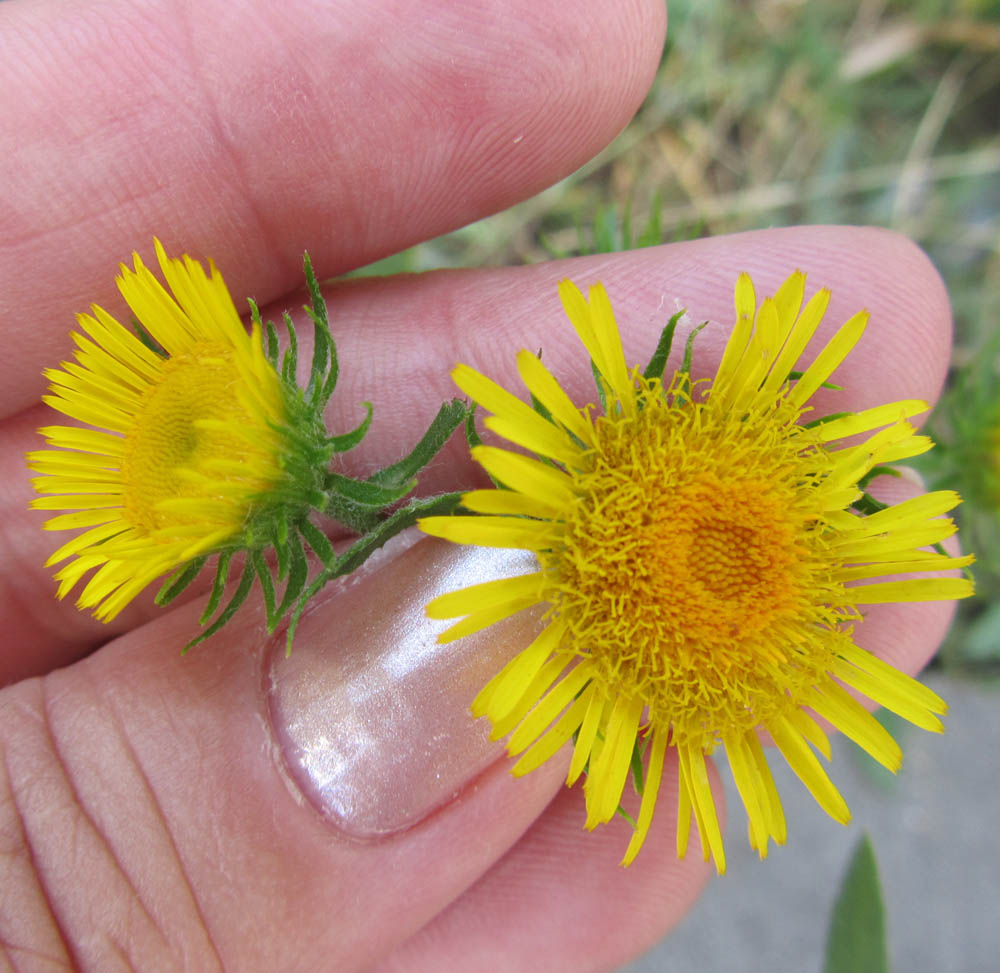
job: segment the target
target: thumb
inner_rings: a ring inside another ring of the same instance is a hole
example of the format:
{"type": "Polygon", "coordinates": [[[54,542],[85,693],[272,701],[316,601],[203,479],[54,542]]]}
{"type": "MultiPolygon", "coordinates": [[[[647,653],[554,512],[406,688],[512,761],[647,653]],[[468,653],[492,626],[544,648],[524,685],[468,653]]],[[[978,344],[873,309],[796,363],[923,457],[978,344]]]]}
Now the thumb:
{"type": "MultiPolygon", "coordinates": [[[[194,967],[355,969],[369,966],[424,928],[487,872],[535,821],[558,789],[563,768],[556,761],[523,779],[511,779],[500,747],[467,712],[474,693],[538,627],[529,612],[484,635],[438,646],[435,635],[449,623],[427,620],[422,608],[430,596],[476,581],[524,572],[524,553],[461,549],[430,540],[402,541],[375,565],[336,588],[303,619],[291,659],[251,610],[241,614],[211,642],[182,659],[178,651],[195,625],[192,605],[170,612],[66,669],[10,687],[0,694],[0,719],[7,776],[0,819],[6,852],[0,870],[0,934],[12,956],[42,956],[93,969],[194,967]]],[[[651,856],[644,872],[622,871],[610,856],[604,871],[630,879],[621,909],[659,877],[651,856]]],[[[701,862],[674,868],[679,914],[701,884],[701,862]]],[[[650,941],[669,919],[649,919],[637,942],[650,941]]],[[[462,934],[451,920],[441,925],[453,939],[462,934]]]]}

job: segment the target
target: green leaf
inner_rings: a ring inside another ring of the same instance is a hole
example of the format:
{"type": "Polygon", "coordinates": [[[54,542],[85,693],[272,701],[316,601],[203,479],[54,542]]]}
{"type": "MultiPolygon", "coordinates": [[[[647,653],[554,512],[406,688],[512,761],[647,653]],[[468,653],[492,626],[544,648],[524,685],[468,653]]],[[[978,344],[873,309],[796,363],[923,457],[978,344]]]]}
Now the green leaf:
{"type": "Polygon", "coordinates": [[[826,947],[824,973],[887,973],[888,959],[885,928],[885,913],[875,857],[869,837],[865,834],[856,844],[832,912],[826,947]]]}
{"type": "Polygon", "coordinates": [[[354,430],[340,435],[329,437],[327,441],[333,450],[338,453],[345,452],[357,446],[363,439],[371,425],[373,414],[373,407],[370,402],[366,401],[361,403],[366,410],[366,416],[354,430]]]}
{"type": "Polygon", "coordinates": [[[649,379],[657,378],[662,379],[671,350],[677,323],[684,314],[685,310],[680,310],[670,318],[662,331],[655,351],[643,373],[644,378],[649,379]]]}
{"type": "Polygon", "coordinates": [[[442,405],[421,439],[408,456],[398,462],[379,471],[369,477],[369,482],[385,487],[400,488],[411,481],[413,477],[427,465],[445,444],[453,432],[466,418],[469,408],[462,400],[455,399],[442,405]]]}
{"type": "Polygon", "coordinates": [[[193,560],[169,576],[162,585],[154,600],[156,604],[162,606],[167,605],[175,599],[182,591],[186,589],[199,573],[206,562],[208,557],[203,556],[193,560]]]}

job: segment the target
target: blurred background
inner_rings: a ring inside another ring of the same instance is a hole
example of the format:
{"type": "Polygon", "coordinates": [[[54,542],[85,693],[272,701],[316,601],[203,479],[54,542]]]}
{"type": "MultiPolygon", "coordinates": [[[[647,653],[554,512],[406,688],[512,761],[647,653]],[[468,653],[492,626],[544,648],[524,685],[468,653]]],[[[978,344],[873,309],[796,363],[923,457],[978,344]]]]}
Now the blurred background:
{"type": "Polygon", "coordinates": [[[883,885],[891,964],[904,971],[986,971],[1000,968],[998,893],[1000,790],[995,782],[1000,741],[1000,317],[1000,0],[675,0],[669,4],[669,35],[656,83],[633,122],[605,152],[568,179],[519,206],[366,268],[363,273],[417,271],[446,266],[507,265],[761,227],[802,223],[851,223],[891,227],[912,237],[928,252],[949,286],[957,328],[947,393],[928,424],[940,446],[919,467],[931,485],[957,488],[967,500],[959,510],[965,548],[976,551],[978,597],[961,603],[953,632],[925,677],[952,705],[943,739],[894,726],[907,756],[899,778],[890,777],[840,739],[836,779],[856,816],[848,830],[830,822],[795,781],[779,781],[790,821],[790,845],[761,864],[747,850],[741,814],[731,813],[729,873],[715,881],[687,921],[653,952],[627,968],[631,971],[822,971],[829,913],[858,835],[870,833],[883,885]]]}

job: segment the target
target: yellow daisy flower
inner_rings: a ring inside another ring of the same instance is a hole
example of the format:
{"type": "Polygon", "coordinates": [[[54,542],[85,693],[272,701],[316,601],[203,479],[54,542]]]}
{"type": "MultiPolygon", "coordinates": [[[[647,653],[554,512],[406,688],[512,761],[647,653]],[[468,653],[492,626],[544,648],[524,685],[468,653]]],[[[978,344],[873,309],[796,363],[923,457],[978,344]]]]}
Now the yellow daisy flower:
{"type": "Polygon", "coordinates": [[[45,372],[53,390],[43,401],[71,418],[98,427],[52,426],[40,430],[54,449],[29,454],[30,469],[42,475],[34,484],[42,496],[31,504],[35,509],[74,511],[51,518],[47,530],[90,528],[55,551],[47,565],[70,561],[56,575],[61,599],[90,571],[96,569],[77,602],[108,621],[155,579],[239,536],[255,511],[284,479],[284,455],[290,450],[280,430],[289,422],[282,381],[265,357],[259,323],[247,334],[222,278],[213,264],[209,274],[192,258],[170,259],[156,240],[157,258],[174,298],[135,254],[134,271],[122,266],[117,286],[137,318],[164,354],[154,350],[97,305],[77,319],[85,335],[75,334],[76,361],[45,372]]]}
{"type": "Polygon", "coordinates": [[[187,647],[214,633],[230,619],[257,579],[263,590],[270,631],[291,611],[288,642],[309,598],[331,579],[355,569],[373,551],[422,513],[453,510],[459,494],[419,500],[390,511],[415,486],[414,477],[467,415],[462,402],[445,403],[416,449],[402,460],[359,481],[327,469],[334,454],[356,447],[370,427],[372,408],[356,430],[329,437],[322,415],[340,370],[322,296],[307,256],[304,269],[312,303],[305,308],[314,323],[314,347],[308,384],[297,386],[297,333],[287,313],[288,346],[279,360],[276,328],[263,324],[251,301],[252,329],[246,330],[221,275],[211,262],[208,272],[193,258],[170,259],[157,239],[155,249],[167,290],[134,253],[134,270],[123,265],[116,284],[138,321],[135,335],[97,305],[77,319],[83,333],[74,333],[76,361],[45,371],[52,392],[43,401],[82,425],[53,425],[40,430],[51,448],[28,453],[28,466],[36,473],[34,509],[64,512],[45,522],[48,530],[84,530],[53,553],[47,565],[64,564],[56,574],[62,599],[90,573],[76,604],[108,622],[154,580],[173,571],[156,600],[168,604],[195,578],[209,555],[220,555],[203,625],[219,606],[234,553],[248,553],[237,591],[212,624],[187,647]],[[345,551],[337,554],[321,530],[309,520],[315,510],[363,536],[345,551]],[[309,581],[306,547],[321,559],[322,569],[309,581]],[[270,548],[277,554],[275,577],[262,552],[270,548]],[[275,582],[287,582],[279,601],[275,582]]]}
{"type": "Polygon", "coordinates": [[[472,455],[505,489],[474,490],[462,499],[463,507],[482,516],[429,517],[419,521],[424,532],[460,543],[530,549],[538,559],[537,573],[481,584],[435,598],[426,609],[432,618],[464,617],[441,637],[450,640],[479,630],[532,605],[547,605],[546,626],[474,699],[473,714],[490,718],[495,739],[509,734],[508,750],[521,755],[512,772],[526,774],[574,740],[568,784],[584,773],[588,829],[612,819],[642,749],[646,764],[640,809],[623,864],[633,861],[649,830],[668,746],[676,750],[680,770],[677,851],[684,856],[693,812],[705,857],[725,869],[724,847],[704,758],[723,746],[748,816],[750,843],[764,858],[771,838],[783,844],[787,827],[758,734],[763,729],[824,810],[845,824],[850,812],[813,752],[831,756],[827,735],[815,717],[825,719],[893,771],[902,762],[899,746],[848,690],[855,690],[925,729],[939,731],[946,706],[936,693],[855,645],[851,630],[867,604],[966,597],[973,589],[966,578],[918,577],[972,562],[923,549],[953,534],[953,522],[940,516],[960,501],[953,492],[941,491],[886,507],[865,493],[866,482],[884,465],[919,454],[932,446],[905,420],[928,407],[914,399],[800,424],[812,395],[824,385],[865,331],[867,311],[848,319],[803,373],[793,371],[824,315],[830,292],[821,289],[804,305],[805,275],[796,271],[775,294],[758,304],[750,277],[741,274],[735,289],[737,322],[712,382],[690,381],[690,340],[683,366],[667,384],[661,378],[674,318],[646,372],[627,366],[609,299],[600,283],[590,289],[589,302],[569,280],[560,284],[561,301],[594,366],[604,414],[577,408],[537,355],[522,350],[516,361],[532,406],[464,364],[452,372],[459,387],[488,411],[487,428],[538,457],[477,444],[472,455]]]}

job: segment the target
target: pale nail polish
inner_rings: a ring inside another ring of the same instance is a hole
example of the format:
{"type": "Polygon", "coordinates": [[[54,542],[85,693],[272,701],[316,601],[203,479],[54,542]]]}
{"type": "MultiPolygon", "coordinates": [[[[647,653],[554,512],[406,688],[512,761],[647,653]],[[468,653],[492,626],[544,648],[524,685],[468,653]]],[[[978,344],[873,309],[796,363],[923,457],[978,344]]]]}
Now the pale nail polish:
{"type": "Polygon", "coordinates": [[[290,659],[285,657],[283,642],[273,647],[268,660],[270,716],[289,774],[307,799],[344,831],[360,838],[384,835],[408,828],[457,795],[461,788],[502,755],[502,744],[490,742],[488,721],[473,719],[468,708],[479,689],[541,629],[540,609],[529,609],[480,633],[444,645],[435,638],[453,622],[427,619],[424,608],[431,597],[476,583],[538,570],[534,557],[528,552],[458,546],[430,538],[402,538],[373,565],[303,617],[290,659]]]}

